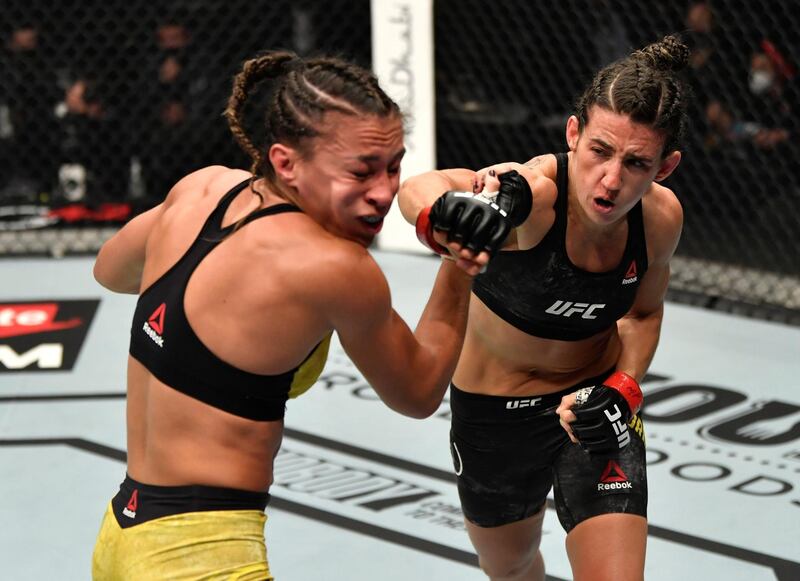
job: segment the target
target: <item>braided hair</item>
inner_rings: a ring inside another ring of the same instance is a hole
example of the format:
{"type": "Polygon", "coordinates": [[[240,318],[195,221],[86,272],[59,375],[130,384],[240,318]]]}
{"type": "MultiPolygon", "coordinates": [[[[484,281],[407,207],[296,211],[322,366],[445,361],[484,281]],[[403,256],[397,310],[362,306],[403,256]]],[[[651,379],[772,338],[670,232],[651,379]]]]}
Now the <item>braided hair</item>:
{"type": "Polygon", "coordinates": [[[273,182],[275,173],[265,154],[269,144],[280,142],[296,148],[306,154],[311,147],[311,139],[319,135],[324,115],[329,112],[337,112],[347,115],[401,116],[399,107],[380,87],[376,78],[371,72],[357,65],[335,57],[302,58],[289,51],[272,51],[246,61],[234,79],[233,88],[224,114],[234,138],[252,161],[252,181],[260,177],[273,182]],[[249,98],[263,81],[270,81],[272,86],[264,117],[264,142],[267,147],[257,147],[244,127],[244,111],[249,98]]]}
{"type": "Polygon", "coordinates": [[[594,104],[616,113],[629,115],[633,121],[647,125],[664,133],[665,139],[663,150],[664,156],[678,149],[686,131],[689,90],[679,73],[687,67],[690,51],[677,35],[670,35],[631,54],[607,66],[598,72],[590,84],[578,100],[576,110],[580,131],[588,124],[588,112],[594,104]]]}

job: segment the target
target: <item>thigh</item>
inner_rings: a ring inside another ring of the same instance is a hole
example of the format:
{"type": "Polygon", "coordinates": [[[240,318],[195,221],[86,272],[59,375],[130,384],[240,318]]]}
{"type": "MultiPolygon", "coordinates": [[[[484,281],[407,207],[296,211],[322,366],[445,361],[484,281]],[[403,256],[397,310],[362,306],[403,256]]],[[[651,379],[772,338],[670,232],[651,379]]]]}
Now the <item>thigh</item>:
{"type": "Polygon", "coordinates": [[[505,525],[494,527],[481,527],[467,520],[466,524],[469,537],[479,556],[481,566],[487,574],[501,576],[501,572],[513,571],[529,567],[531,562],[535,559],[541,541],[542,527],[546,505],[542,505],[538,512],[527,518],[505,525]]]}
{"type": "Polygon", "coordinates": [[[468,521],[480,527],[497,527],[526,519],[536,514],[544,504],[553,481],[552,470],[547,460],[552,454],[539,449],[535,444],[544,440],[526,425],[510,426],[495,426],[489,430],[473,428],[466,430],[455,422],[450,433],[451,452],[457,479],[459,497],[464,515],[468,521]]]}
{"type": "Polygon", "coordinates": [[[572,569],[574,581],[641,581],[644,577],[644,573],[647,533],[647,520],[639,515],[615,513],[595,516],[581,522],[567,536],[566,547],[572,569]]]}
{"type": "Polygon", "coordinates": [[[587,454],[576,443],[565,446],[554,463],[554,493],[557,512],[562,525],[568,533],[580,523],[595,516],[609,514],[628,514],[646,518],[648,492],[647,487],[644,431],[641,419],[634,415],[630,423],[631,442],[619,452],[606,455],[587,454]]]}

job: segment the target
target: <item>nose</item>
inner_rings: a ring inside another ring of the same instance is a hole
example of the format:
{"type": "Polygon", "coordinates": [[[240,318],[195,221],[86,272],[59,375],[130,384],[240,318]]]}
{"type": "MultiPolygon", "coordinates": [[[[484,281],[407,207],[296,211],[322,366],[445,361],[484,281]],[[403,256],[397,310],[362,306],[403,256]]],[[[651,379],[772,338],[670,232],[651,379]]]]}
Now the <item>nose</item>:
{"type": "Polygon", "coordinates": [[[605,173],[601,183],[608,191],[618,191],[621,187],[622,169],[622,165],[620,161],[611,160],[605,166],[605,173]]]}
{"type": "Polygon", "coordinates": [[[369,203],[379,208],[386,208],[390,206],[399,188],[399,180],[395,176],[391,176],[386,173],[383,173],[376,177],[376,181],[367,192],[366,198],[369,203]]]}

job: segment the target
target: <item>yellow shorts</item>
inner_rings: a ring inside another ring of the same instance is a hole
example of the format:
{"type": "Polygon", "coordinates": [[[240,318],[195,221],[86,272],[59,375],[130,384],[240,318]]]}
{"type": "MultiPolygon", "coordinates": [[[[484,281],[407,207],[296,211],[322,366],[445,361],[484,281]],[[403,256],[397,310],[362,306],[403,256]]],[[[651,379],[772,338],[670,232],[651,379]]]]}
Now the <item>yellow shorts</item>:
{"type": "Polygon", "coordinates": [[[219,580],[256,581],[273,580],[267,561],[264,530],[267,517],[262,510],[226,510],[191,512],[162,517],[123,529],[119,525],[109,502],[96,543],[93,556],[92,577],[94,581],[215,581],[219,580]]]}

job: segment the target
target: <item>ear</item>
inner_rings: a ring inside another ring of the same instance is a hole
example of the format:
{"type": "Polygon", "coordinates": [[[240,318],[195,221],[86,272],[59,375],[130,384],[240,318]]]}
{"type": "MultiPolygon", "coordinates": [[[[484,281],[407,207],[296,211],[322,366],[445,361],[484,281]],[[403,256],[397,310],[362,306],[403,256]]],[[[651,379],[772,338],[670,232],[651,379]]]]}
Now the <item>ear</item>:
{"type": "Polygon", "coordinates": [[[569,149],[574,152],[576,150],[578,141],[580,136],[579,121],[575,115],[571,115],[567,121],[566,130],[566,139],[569,149]]]}
{"type": "Polygon", "coordinates": [[[680,151],[672,151],[662,162],[654,178],[654,181],[659,182],[667,178],[675,169],[678,165],[682,157],[680,151]]]}
{"type": "Polygon", "coordinates": [[[292,187],[297,177],[297,163],[299,159],[298,151],[293,148],[280,143],[275,143],[270,146],[268,153],[269,161],[273,168],[278,179],[292,187]]]}

